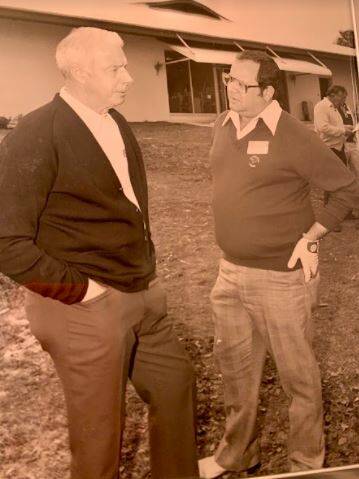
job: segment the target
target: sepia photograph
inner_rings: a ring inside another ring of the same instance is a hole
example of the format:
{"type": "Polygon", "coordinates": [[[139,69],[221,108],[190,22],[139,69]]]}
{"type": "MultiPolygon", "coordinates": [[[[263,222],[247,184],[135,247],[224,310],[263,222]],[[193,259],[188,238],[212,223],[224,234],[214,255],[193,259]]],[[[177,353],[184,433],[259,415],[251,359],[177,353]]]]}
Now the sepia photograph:
{"type": "Polygon", "coordinates": [[[0,479],[226,479],[249,478],[359,479],[359,0],[0,0],[0,479]]]}

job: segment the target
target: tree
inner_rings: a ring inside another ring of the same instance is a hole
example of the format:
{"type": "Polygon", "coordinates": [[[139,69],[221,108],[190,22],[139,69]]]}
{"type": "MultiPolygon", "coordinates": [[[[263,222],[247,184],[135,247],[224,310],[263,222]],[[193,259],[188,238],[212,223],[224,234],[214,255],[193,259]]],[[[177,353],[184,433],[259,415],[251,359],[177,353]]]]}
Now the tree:
{"type": "Polygon", "coordinates": [[[355,42],[354,31],[352,30],[348,30],[344,31],[339,31],[340,35],[337,39],[335,43],[338,45],[344,46],[352,48],[355,48],[355,42]]]}

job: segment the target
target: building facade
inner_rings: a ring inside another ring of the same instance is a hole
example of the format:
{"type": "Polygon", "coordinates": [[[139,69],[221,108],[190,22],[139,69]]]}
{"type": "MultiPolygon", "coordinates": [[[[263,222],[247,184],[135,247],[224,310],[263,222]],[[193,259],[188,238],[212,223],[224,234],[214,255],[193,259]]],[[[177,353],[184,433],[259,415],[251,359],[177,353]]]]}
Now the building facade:
{"type": "Polygon", "coordinates": [[[227,108],[226,91],[221,79],[222,73],[228,70],[237,53],[242,49],[253,48],[265,50],[273,57],[281,69],[282,81],[282,106],[300,120],[312,121],[314,105],[323,97],[329,83],[343,84],[349,92],[348,102],[352,109],[356,108],[358,83],[355,50],[348,48],[336,49],[330,48],[326,51],[311,51],[298,47],[278,45],[268,42],[223,37],[226,29],[208,37],[203,31],[207,22],[225,22],[221,19],[205,18],[217,14],[214,10],[200,9],[205,6],[197,2],[154,2],[163,6],[168,3],[167,14],[180,17],[183,24],[183,13],[180,7],[189,9],[186,13],[186,25],[191,25],[190,17],[205,23],[203,29],[200,23],[188,33],[184,24],[178,31],[150,27],[137,15],[136,25],[122,16],[122,23],[91,18],[75,16],[69,11],[56,15],[52,12],[2,6],[0,0],[0,63],[2,73],[0,77],[0,116],[10,116],[24,114],[49,101],[62,85],[62,78],[56,67],[54,55],[57,43],[75,26],[92,25],[117,30],[124,40],[129,72],[135,81],[121,110],[129,121],[212,121],[219,113],[227,108]],[[171,4],[178,9],[170,9],[171,4]]]}

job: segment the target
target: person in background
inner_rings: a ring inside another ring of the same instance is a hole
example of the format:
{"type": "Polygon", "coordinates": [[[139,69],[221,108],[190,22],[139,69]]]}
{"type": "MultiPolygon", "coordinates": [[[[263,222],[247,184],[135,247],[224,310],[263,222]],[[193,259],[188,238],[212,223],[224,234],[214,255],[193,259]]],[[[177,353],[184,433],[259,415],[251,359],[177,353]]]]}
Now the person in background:
{"type": "Polygon", "coordinates": [[[306,126],[283,110],[276,99],[280,86],[280,72],[272,57],[260,51],[244,51],[238,55],[229,72],[222,77],[227,88],[230,110],[222,113],[215,122],[210,156],[213,181],[213,209],[217,242],[223,253],[216,283],[211,293],[215,334],[214,353],[223,377],[226,421],[224,434],[214,455],[199,460],[200,478],[212,479],[230,471],[253,473],[261,461],[256,417],[261,379],[267,351],[271,353],[276,365],[282,386],[289,400],[289,467],[292,472],[322,468],[325,450],[324,445],[320,372],[312,346],[312,301],[318,282],[318,249],[320,239],[340,222],[359,199],[359,187],[353,175],[338,157],[306,126]],[[311,184],[330,192],[327,204],[315,216],[310,199],[311,184]]]}
{"type": "MultiPolygon", "coordinates": [[[[346,166],[348,166],[348,159],[345,150],[345,145],[346,139],[353,133],[353,125],[349,123],[344,124],[342,116],[339,110],[341,106],[346,99],[347,95],[347,90],[342,85],[332,85],[327,91],[326,96],[314,106],[314,122],[315,130],[324,143],[337,155],[346,166]]],[[[329,193],[324,191],[324,203],[327,203],[329,193]]],[[[334,231],[341,232],[341,225],[337,225],[334,231]]]]}
{"type": "Polygon", "coordinates": [[[353,131],[353,125],[349,122],[344,123],[340,109],[341,105],[345,102],[347,95],[346,89],[340,85],[332,85],[328,90],[325,97],[314,106],[314,123],[315,129],[321,139],[341,160],[347,166],[347,159],[344,148],[347,137],[351,135],[353,131]]]}
{"type": "Polygon", "coordinates": [[[140,148],[126,120],[114,107],[121,105],[133,80],[127,70],[127,60],[123,50],[123,42],[117,33],[95,28],[82,27],[74,30],[58,44],[56,55],[57,63],[66,84],[50,103],[28,114],[0,144],[0,271],[27,288],[26,311],[32,332],[52,358],[63,385],[67,409],[71,455],[71,479],[118,479],[123,426],[126,382],[130,379],[139,395],[149,406],[149,426],[152,479],[192,479],[198,477],[195,440],[194,375],[189,359],[174,333],[172,323],[166,315],[166,296],[155,271],[155,254],[150,228],[146,177],[140,148]]]}
{"type": "MultiPolygon", "coordinates": [[[[346,139],[345,146],[345,150],[346,156],[348,160],[348,165],[352,170],[358,180],[359,178],[359,148],[357,134],[354,130],[353,133],[349,134],[346,139]]],[[[350,125],[354,127],[356,123],[354,116],[352,112],[346,103],[346,97],[340,106],[338,110],[342,117],[344,125],[350,125]]],[[[349,216],[356,219],[359,218],[359,210],[354,210],[349,216]]],[[[356,229],[359,229],[359,222],[356,222],[356,229]]]]}

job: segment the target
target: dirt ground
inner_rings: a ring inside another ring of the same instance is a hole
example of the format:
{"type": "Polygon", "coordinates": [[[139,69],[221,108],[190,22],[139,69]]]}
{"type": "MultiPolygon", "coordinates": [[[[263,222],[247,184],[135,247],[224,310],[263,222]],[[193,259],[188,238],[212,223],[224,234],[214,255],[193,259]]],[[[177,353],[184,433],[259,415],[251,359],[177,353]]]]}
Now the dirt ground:
{"type": "MultiPolygon", "coordinates": [[[[154,242],[157,248],[158,270],[168,293],[169,314],[174,320],[177,332],[189,352],[197,371],[198,399],[198,446],[200,458],[213,452],[222,434],[224,418],[221,378],[214,365],[212,353],[213,329],[208,297],[215,280],[220,253],[215,244],[210,206],[211,184],[207,158],[211,134],[210,128],[184,125],[141,123],[132,125],[142,147],[148,174],[151,218],[154,242]]],[[[10,311],[0,316],[3,352],[0,364],[0,479],[67,479],[69,460],[63,398],[59,382],[49,359],[29,333],[22,306],[22,292],[5,284],[2,289],[2,302],[10,306],[10,311]]],[[[359,393],[358,332],[359,281],[358,234],[353,221],[345,221],[342,233],[329,234],[321,245],[321,302],[325,304],[315,314],[315,348],[322,374],[327,454],[326,467],[359,463],[359,393]]],[[[287,401],[281,389],[272,362],[268,359],[264,374],[259,411],[259,423],[261,430],[262,464],[259,474],[286,472],[287,401]]],[[[127,418],[121,470],[123,479],[138,479],[149,477],[149,466],[146,427],[146,410],[129,384],[127,399],[127,418]]],[[[313,203],[319,205],[319,192],[313,191],[313,203]]],[[[239,474],[227,474],[225,478],[237,478],[239,474]]]]}

